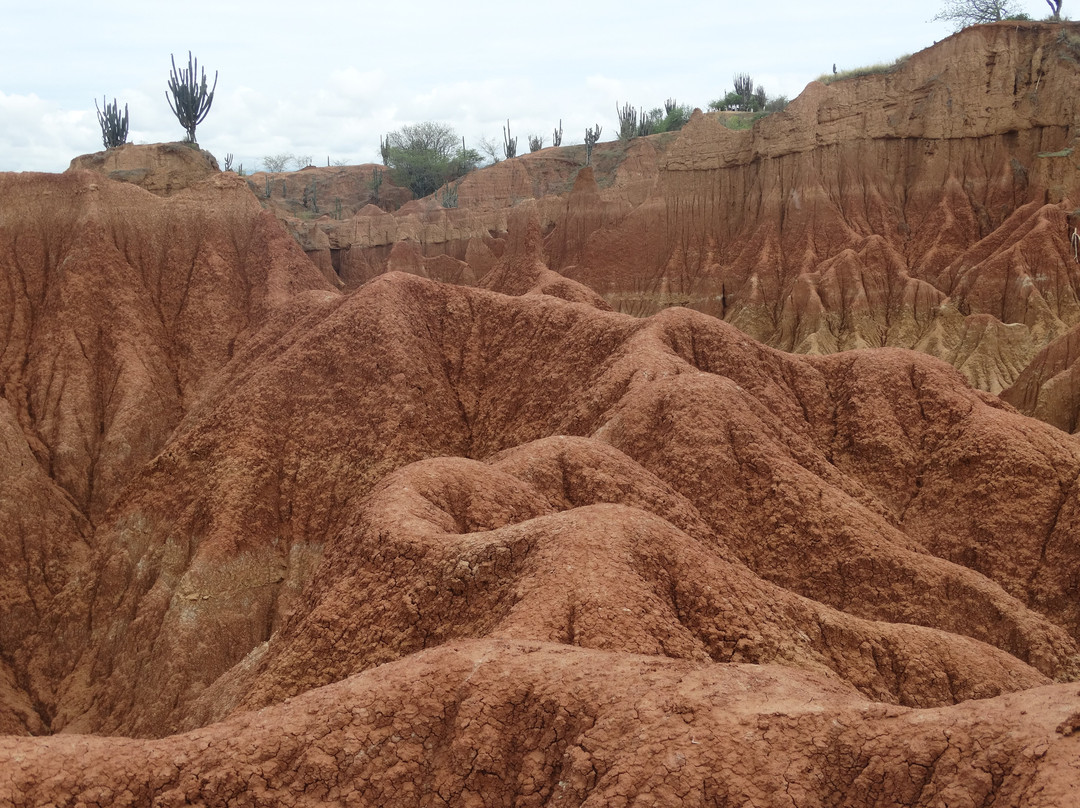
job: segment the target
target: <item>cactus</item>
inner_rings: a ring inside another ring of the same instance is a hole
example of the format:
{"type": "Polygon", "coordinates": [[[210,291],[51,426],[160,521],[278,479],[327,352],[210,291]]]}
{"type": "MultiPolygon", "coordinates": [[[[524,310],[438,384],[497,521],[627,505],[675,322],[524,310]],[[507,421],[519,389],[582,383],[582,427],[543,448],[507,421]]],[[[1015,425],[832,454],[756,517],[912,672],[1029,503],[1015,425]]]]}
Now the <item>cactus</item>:
{"type": "Polygon", "coordinates": [[[749,74],[743,73],[733,75],[734,93],[741,98],[741,111],[752,111],[755,99],[755,90],[754,83],[749,74]]]}
{"type": "Polygon", "coordinates": [[[660,110],[658,108],[648,113],[642,112],[639,118],[636,134],[639,137],[644,137],[649,135],[656,131],[661,118],[660,110]]]}
{"type": "Polygon", "coordinates": [[[543,136],[531,135],[527,138],[529,139],[530,152],[535,152],[541,150],[543,147],[543,136]]]}
{"type": "Polygon", "coordinates": [[[562,142],[563,130],[561,119],[560,119],[558,128],[553,131],[552,145],[555,147],[560,147],[562,142]]]}
{"type": "Polygon", "coordinates": [[[588,128],[585,133],[586,157],[586,165],[591,165],[591,156],[594,146],[599,139],[602,129],[598,123],[595,128],[588,128]]]}
{"type": "Polygon", "coordinates": [[[119,116],[118,103],[115,98],[112,104],[108,104],[103,97],[104,112],[99,109],[95,100],[95,107],[99,124],[101,128],[103,144],[107,150],[125,144],[127,139],[129,123],[128,108],[126,104],[123,116],[119,116]]]}
{"type": "Polygon", "coordinates": [[[504,153],[507,159],[512,159],[516,156],[517,142],[517,137],[511,137],[510,132],[510,123],[508,118],[507,125],[503,130],[504,134],[504,153]]]}
{"type": "Polygon", "coordinates": [[[388,165],[390,149],[390,139],[388,135],[385,139],[380,135],[380,153],[383,165],[388,165]]]}
{"type": "Polygon", "coordinates": [[[440,205],[444,208],[458,208],[458,190],[462,180],[452,183],[447,183],[437,195],[437,199],[440,205]]]}
{"type": "Polygon", "coordinates": [[[227,153],[224,159],[224,171],[231,171],[233,165],[234,155],[231,153],[227,153]]]}
{"type": "Polygon", "coordinates": [[[768,101],[768,97],[764,87],[758,86],[755,90],[753,97],[753,105],[754,111],[759,111],[763,110],[768,101]]]}
{"type": "Polygon", "coordinates": [[[218,76],[216,71],[214,86],[208,90],[205,70],[202,71],[201,83],[197,82],[198,64],[189,51],[189,67],[185,70],[177,71],[174,55],[172,59],[173,69],[169,80],[166,94],[171,110],[185,130],[185,141],[194,144],[196,140],[195,134],[196,126],[204,120],[212,104],[218,76]]]}
{"type": "Polygon", "coordinates": [[[380,190],[383,180],[383,172],[379,169],[374,169],[371,181],[372,198],[377,204],[379,201],[380,190]]]}
{"type": "Polygon", "coordinates": [[[617,103],[617,110],[619,121],[619,129],[618,138],[623,141],[631,139],[637,135],[638,131],[638,114],[636,108],[627,103],[620,108],[617,103]]]}

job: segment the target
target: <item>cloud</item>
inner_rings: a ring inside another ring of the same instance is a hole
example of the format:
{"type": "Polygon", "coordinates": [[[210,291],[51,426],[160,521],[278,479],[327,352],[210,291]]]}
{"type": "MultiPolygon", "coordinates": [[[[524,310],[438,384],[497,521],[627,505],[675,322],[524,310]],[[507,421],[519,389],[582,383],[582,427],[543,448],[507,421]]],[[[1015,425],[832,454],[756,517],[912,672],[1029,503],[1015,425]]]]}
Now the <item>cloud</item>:
{"type": "Polygon", "coordinates": [[[6,154],[6,161],[18,166],[20,170],[39,171],[57,171],[67,167],[57,165],[57,154],[76,155],[87,151],[85,144],[101,143],[100,130],[94,112],[62,110],[57,104],[42,99],[34,95],[6,94],[0,91],[0,141],[6,154]]]}
{"type": "Polygon", "coordinates": [[[776,0],[767,6],[679,0],[664,3],[550,0],[541,8],[519,11],[494,0],[417,0],[408,4],[359,4],[345,0],[308,0],[301,10],[280,0],[223,0],[210,12],[178,14],[152,4],[118,0],[102,7],[60,0],[46,4],[14,4],[0,29],[0,73],[7,96],[0,96],[0,170],[63,170],[72,157],[101,148],[92,102],[104,92],[130,106],[132,139],[142,142],[178,140],[183,134],[163,98],[172,53],[180,61],[190,49],[209,73],[221,73],[214,105],[197,134],[201,146],[253,168],[264,155],[287,151],[363,161],[377,160],[379,136],[409,123],[435,119],[450,124],[472,144],[484,136],[500,142],[507,118],[516,135],[549,134],[562,118],[567,143],[581,142],[586,127],[599,123],[610,133],[616,127],[616,102],[652,109],[668,99],[703,108],[730,88],[733,73],[748,72],[772,94],[797,95],[808,82],[837,63],[842,68],[883,61],[928,45],[947,30],[927,24],[942,0],[917,0],[885,6],[847,0],[824,4],[776,0]]]}
{"type": "Polygon", "coordinates": [[[380,93],[385,89],[387,83],[384,71],[380,69],[362,71],[353,66],[349,66],[345,68],[335,70],[330,73],[327,88],[320,89],[320,94],[324,97],[330,96],[335,99],[347,100],[355,102],[368,102],[379,97],[380,93]]]}

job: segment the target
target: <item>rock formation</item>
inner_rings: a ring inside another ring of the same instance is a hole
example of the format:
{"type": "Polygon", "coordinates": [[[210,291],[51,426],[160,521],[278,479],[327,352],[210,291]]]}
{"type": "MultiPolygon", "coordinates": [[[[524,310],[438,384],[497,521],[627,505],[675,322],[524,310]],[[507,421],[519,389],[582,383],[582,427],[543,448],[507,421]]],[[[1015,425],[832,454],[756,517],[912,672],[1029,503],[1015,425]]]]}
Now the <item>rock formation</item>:
{"type": "Polygon", "coordinates": [[[781,668],[743,665],[702,666],[663,658],[580,650],[572,646],[492,640],[452,642],[311,692],[264,711],[241,714],[205,729],[152,742],[65,735],[23,741],[0,738],[0,760],[19,755],[0,785],[0,798],[16,806],[46,803],[200,805],[268,804],[413,806],[434,804],[609,805],[882,805],[1001,804],[1057,808],[1073,801],[1080,726],[1076,684],[1044,687],[983,702],[923,710],[869,703],[819,675],[781,668]]]}
{"type": "Polygon", "coordinates": [[[71,161],[69,171],[90,170],[104,174],[113,180],[135,184],[157,195],[166,196],[219,173],[220,169],[214,156],[192,144],[178,143],[143,145],[127,144],[100,152],[78,157],[71,161]]]}
{"type": "MultiPolygon", "coordinates": [[[[1065,202],[1034,197],[1049,173],[1020,188],[995,171],[1012,159],[988,121],[1058,120],[1059,28],[1005,25],[972,30],[910,60],[904,72],[835,89],[815,85],[784,114],[746,134],[729,133],[699,114],[682,136],[621,146],[619,170],[580,171],[569,194],[497,208],[362,210],[347,225],[383,236],[317,267],[240,177],[219,173],[160,194],[83,169],[59,175],[0,175],[0,553],[0,804],[27,805],[984,805],[1063,806],[1074,798],[1080,751],[1080,443],[1056,426],[1028,417],[986,390],[1017,372],[1006,398],[1050,420],[1070,417],[1072,285],[1065,202]],[[977,115],[949,120],[947,95],[923,75],[955,64],[1020,88],[977,115]],[[897,160],[912,179],[899,190],[888,183],[897,160]],[[1059,332],[1034,364],[1022,354],[1059,332]],[[860,149],[881,173],[858,174],[860,149]],[[909,231],[884,233],[899,210],[909,231]],[[914,160],[929,143],[949,154],[914,160]]],[[[1059,144],[1066,134],[1042,122],[1014,132],[1015,143],[1059,144]]],[[[494,186],[508,199],[535,176],[515,168],[494,186]]],[[[556,156],[532,156],[556,184],[556,156]]]]}
{"type": "Polygon", "coordinates": [[[1056,429],[1008,411],[936,360],[893,349],[802,359],[766,348],[709,316],[675,308],[644,321],[543,295],[507,296],[394,273],[345,298],[329,292],[299,293],[248,338],[208,391],[90,530],[94,555],[60,591],[61,601],[91,584],[79,657],[50,684],[58,702],[39,721],[58,736],[43,741],[4,740],[7,800],[85,799],[103,789],[214,803],[253,789],[315,788],[327,802],[350,794],[388,804],[422,804],[425,793],[490,802],[504,793],[547,800],[574,781],[576,801],[656,791],[667,805],[690,793],[750,795],[769,783],[741,749],[720,741],[736,728],[760,754],[799,767],[802,804],[838,790],[852,795],[1029,794],[1077,763],[1074,737],[1058,731],[1080,707],[1077,685],[1046,685],[1077,675],[1077,446],[1056,429]],[[868,760],[843,766],[772,739],[776,721],[793,744],[868,760]],[[670,771],[634,762],[643,749],[686,759],[670,771]],[[159,736],[188,731],[157,743],[93,740],[72,733],[159,736]],[[886,748],[869,746],[874,721],[898,722],[886,748]],[[325,746],[283,746],[276,733],[307,737],[317,725],[325,746]],[[1004,766],[998,786],[978,775],[986,753],[1004,766]],[[560,728],[554,746],[533,734],[541,714],[560,728]],[[620,728],[642,709],[647,716],[630,745],[620,728]],[[886,788],[858,776],[868,765],[889,773],[886,788]],[[955,748],[941,746],[943,728],[960,733],[955,748]],[[368,749],[353,771],[340,756],[368,749]],[[478,753],[492,762],[460,769],[478,753]],[[964,701],[997,697],[976,711],[964,701]],[[716,704],[738,700],[734,716],[716,704]],[[43,774],[60,768],[62,787],[43,774]]]}
{"type": "Polygon", "coordinates": [[[223,173],[162,198],[126,182],[113,182],[91,171],[76,170],[60,175],[0,174],[0,318],[4,339],[0,346],[0,471],[0,541],[5,562],[0,617],[4,658],[34,710],[27,728],[49,721],[57,699],[55,688],[85,646],[89,599],[97,581],[90,573],[95,526],[142,468],[161,451],[182,419],[210,391],[212,377],[228,362],[238,343],[257,330],[279,304],[305,289],[326,288],[318,273],[272,216],[262,211],[241,180],[223,173]]]}
{"type": "Polygon", "coordinates": [[[1013,385],[1002,393],[1002,398],[1026,414],[1036,417],[1073,434],[1080,431],[1080,368],[1076,361],[1080,355],[1080,324],[1046,346],[1019,375],[1013,385]]]}
{"type": "Polygon", "coordinates": [[[827,353],[861,347],[907,347],[928,353],[955,365],[974,386],[996,394],[1013,385],[1042,348],[1080,323],[1080,269],[1070,239],[1080,192],[1074,148],[1075,86],[1080,74],[1080,27],[1012,22],[969,28],[887,71],[809,87],[783,111],[763,118],[748,130],[729,130],[716,115],[697,115],[683,131],[599,146],[593,169],[584,168],[583,147],[544,149],[472,174],[460,185],[458,210],[427,209],[386,216],[374,230],[368,221],[323,222],[329,242],[308,245],[318,263],[335,266],[348,289],[387,269],[391,244],[407,238],[427,260],[443,253],[471,265],[477,279],[490,267],[482,244],[507,231],[506,209],[535,198],[549,268],[596,290],[614,309],[643,317],[669,306],[686,306],[723,318],[767,345],[801,353],[827,353]]]}

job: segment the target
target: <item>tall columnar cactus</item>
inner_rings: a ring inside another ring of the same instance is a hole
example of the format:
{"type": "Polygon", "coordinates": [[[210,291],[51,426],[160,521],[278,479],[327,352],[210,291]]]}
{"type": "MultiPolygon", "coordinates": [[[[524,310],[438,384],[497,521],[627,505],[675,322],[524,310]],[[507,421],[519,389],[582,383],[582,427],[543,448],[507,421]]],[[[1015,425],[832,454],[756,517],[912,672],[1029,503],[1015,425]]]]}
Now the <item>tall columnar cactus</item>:
{"type": "Polygon", "coordinates": [[[619,131],[618,136],[620,140],[628,140],[634,138],[638,133],[638,113],[635,107],[628,103],[620,107],[617,103],[617,110],[619,122],[619,131]]]}
{"type": "Polygon", "coordinates": [[[317,214],[319,213],[318,204],[318,195],[317,179],[313,178],[309,185],[303,189],[302,202],[303,206],[317,214]]]}
{"type": "Polygon", "coordinates": [[[459,199],[459,188],[462,180],[458,180],[457,182],[445,184],[439,192],[437,192],[436,197],[440,205],[444,208],[457,208],[459,199]]]}
{"type": "Polygon", "coordinates": [[[643,109],[640,115],[635,136],[640,137],[645,137],[656,131],[661,119],[658,108],[652,112],[646,113],[643,109]]]}
{"type": "Polygon", "coordinates": [[[174,55],[172,59],[173,68],[168,84],[167,99],[171,109],[186,132],[185,141],[196,144],[195,127],[204,120],[212,104],[218,76],[216,71],[213,87],[208,89],[206,74],[202,71],[201,82],[197,81],[198,63],[189,52],[189,67],[185,70],[177,71],[174,55]]]}
{"type": "Polygon", "coordinates": [[[588,128],[585,133],[586,157],[586,165],[591,165],[591,156],[594,146],[599,139],[602,129],[600,125],[596,124],[595,128],[588,128]]]}
{"type": "Polygon", "coordinates": [[[372,199],[377,204],[380,200],[380,191],[383,180],[383,176],[384,172],[377,168],[373,170],[370,186],[372,193],[372,199]]]}
{"type": "Polygon", "coordinates": [[[103,97],[104,112],[98,107],[95,98],[95,107],[99,124],[101,128],[103,144],[107,150],[125,144],[127,139],[129,124],[128,108],[126,103],[122,118],[120,115],[116,98],[111,104],[107,103],[103,97]]]}
{"type": "Polygon", "coordinates": [[[507,125],[503,130],[504,134],[504,152],[507,160],[516,157],[517,141],[517,137],[511,137],[510,130],[510,123],[508,118],[507,125]]]}
{"type": "Polygon", "coordinates": [[[740,107],[741,111],[752,111],[753,107],[755,90],[754,83],[749,74],[743,73],[733,75],[734,93],[741,98],[740,107]]]}
{"type": "Polygon", "coordinates": [[[553,131],[553,136],[552,143],[554,147],[560,147],[562,141],[563,129],[561,120],[560,118],[558,128],[553,131]]]}

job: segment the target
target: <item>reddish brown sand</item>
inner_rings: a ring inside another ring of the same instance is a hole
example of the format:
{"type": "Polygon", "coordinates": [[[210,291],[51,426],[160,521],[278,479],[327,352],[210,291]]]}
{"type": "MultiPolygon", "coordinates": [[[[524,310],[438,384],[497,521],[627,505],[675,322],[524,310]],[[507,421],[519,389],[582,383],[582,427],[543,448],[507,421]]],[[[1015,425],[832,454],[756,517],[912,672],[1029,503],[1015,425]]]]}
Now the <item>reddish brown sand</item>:
{"type": "MultiPolygon", "coordinates": [[[[162,157],[155,177],[172,177],[167,193],[77,168],[61,176],[0,174],[0,700],[0,805],[721,806],[1074,806],[1080,796],[1080,441],[972,386],[959,370],[924,353],[886,347],[809,356],[783,352],[708,314],[677,306],[640,319],[613,309],[603,292],[554,269],[540,202],[506,213],[500,234],[468,242],[477,265],[397,242],[388,271],[344,295],[236,176],[188,174],[162,157]]],[[[1034,402],[1062,401],[1075,351],[1065,335],[1014,389],[1034,402]]],[[[581,173],[571,201],[597,192],[595,174],[581,173]]],[[[666,152],[672,160],[701,134],[702,120],[666,152]]],[[[1031,227],[1026,238],[1052,252],[1059,242],[1031,227]]],[[[1054,205],[1027,208],[1030,221],[1053,221],[1054,205]]],[[[1004,322],[959,315],[968,329],[1004,322]]]]}

